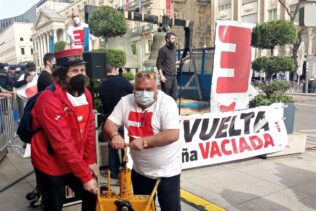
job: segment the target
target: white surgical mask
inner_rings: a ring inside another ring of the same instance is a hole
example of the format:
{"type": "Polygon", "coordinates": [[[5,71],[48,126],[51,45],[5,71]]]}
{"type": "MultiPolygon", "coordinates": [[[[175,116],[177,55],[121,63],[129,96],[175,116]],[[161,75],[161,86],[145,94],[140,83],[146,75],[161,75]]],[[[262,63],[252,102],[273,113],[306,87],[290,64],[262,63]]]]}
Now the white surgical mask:
{"type": "Polygon", "coordinates": [[[76,25],[79,25],[80,23],[80,18],[78,17],[74,17],[73,20],[76,25]]]}
{"type": "Polygon", "coordinates": [[[152,104],[154,101],[154,91],[134,91],[134,94],[136,102],[142,105],[146,106],[152,104]]]}

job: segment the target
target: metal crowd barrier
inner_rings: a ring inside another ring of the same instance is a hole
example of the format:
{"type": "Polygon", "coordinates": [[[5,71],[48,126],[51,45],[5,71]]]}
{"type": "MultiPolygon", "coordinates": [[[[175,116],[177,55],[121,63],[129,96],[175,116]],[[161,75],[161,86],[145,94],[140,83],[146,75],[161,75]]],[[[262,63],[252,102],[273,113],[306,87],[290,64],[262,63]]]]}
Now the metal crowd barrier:
{"type": "Polygon", "coordinates": [[[18,98],[14,97],[12,98],[0,98],[0,153],[2,154],[6,154],[7,148],[8,146],[14,147],[12,143],[15,139],[17,137],[16,132],[18,125],[18,118],[19,120],[17,99],[18,98]]]}

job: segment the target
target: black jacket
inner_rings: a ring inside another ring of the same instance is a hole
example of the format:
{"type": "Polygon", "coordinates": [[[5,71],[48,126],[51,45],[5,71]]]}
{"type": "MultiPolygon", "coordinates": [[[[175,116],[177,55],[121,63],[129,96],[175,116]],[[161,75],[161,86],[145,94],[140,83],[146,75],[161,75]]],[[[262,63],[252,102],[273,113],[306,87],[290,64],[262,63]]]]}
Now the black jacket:
{"type": "Polygon", "coordinates": [[[129,94],[133,93],[133,87],[129,81],[125,78],[120,76],[108,76],[106,80],[102,83],[99,89],[99,96],[102,102],[103,110],[104,114],[109,116],[112,112],[114,108],[121,98],[129,94]]]}
{"type": "Polygon", "coordinates": [[[159,51],[156,65],[158,70],[160,70],[160,68],[165,75],[174,76],[177,74],[176,69],[176,54],[177,50],[176,50],[175,46],[170,46],[166,44],[166,45],[160,48],[159,51]]]}

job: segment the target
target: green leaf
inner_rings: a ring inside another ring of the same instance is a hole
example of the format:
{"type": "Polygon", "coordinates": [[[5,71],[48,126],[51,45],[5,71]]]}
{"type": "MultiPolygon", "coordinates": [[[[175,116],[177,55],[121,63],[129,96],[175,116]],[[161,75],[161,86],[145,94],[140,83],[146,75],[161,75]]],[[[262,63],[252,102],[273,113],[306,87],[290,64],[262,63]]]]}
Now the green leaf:
{"type": "Polygon", "coordinates": [[[54,46],[54,51],[57,52],[63,50],[64,50],[65,46],[66,46],[66,42],[64,41],[59,41],[55,43],[54,46]]]}
{"type": "Polygon", "coordinates": [[[135,75],[131,72],[125,72],[124,74],[123,72],[123,77],[127,78],[129,80],[134,80],[135,79],[135,75]]]}
{"type": "Polygon", "coordinates": [[[115,9],[109,6],[103,6],[99,8],[94,12],[89,20],[89,26],[92,33],[96,36],[100,37],[100,36],[105,38],[106,39],[110,37],[120,36],[125,34],[127,30],[127,26],[126,21],[122,13],[115,9]]]}
{"type": "Polygon", "coordinates": [[[254,47],[262,49],[274,49],[275,46],[282,46],[288,44],[293,44],[296,42],[297,38],[297,31],[296,27],[291,21],[279,20],[274,20],[276,21],[271,21],[258,25],[253,29],[251,45],[254,47]]]}
{"type": "Polygon", "coordinates": [[[123,50],[117,49],[107,49],[101,48],[93,51],[100,52],[105,52],[106,56],[106,62],[108,62],[114,64],[114,66],[118,68],[120,67],[124,67],[126,63],[126,54],[123,50]]]}
{"type": "Polygon", "coordinates": [[[295,64],[293,58],[284,56],[273,56],[271,57],[260,57],[254,60],[252,64],[252,66],[253,70],[258,71],[263,71],[269,74],[273,74],[275,73],[289,71],[293,71],[295,68],[295,64]]]}

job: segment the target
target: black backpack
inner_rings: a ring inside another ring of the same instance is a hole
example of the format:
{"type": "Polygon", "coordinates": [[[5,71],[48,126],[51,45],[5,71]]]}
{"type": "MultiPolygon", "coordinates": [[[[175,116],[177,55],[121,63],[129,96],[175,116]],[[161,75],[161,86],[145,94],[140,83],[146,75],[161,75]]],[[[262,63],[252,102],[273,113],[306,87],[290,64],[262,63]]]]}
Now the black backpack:
{"type": "MultiPolygon", "coordinates": [[[[42,92],[39,92],[28,100],[25,107],[24,108],[24,112],[20,122],[17,130],[17,134],[21,140],[22,141],[26,143],[31,143],[32,137],[39,131],[43,129],[41,127],[36,129],[37,130],[33,130],[32,125],[32,119],[31,112],[35,104],[37,99],[41,94],[44,91],[40,91],[42,92]]],[[[47,89],[53,91],[55,87],[52,85],[46,88],[47,89]]]]}

